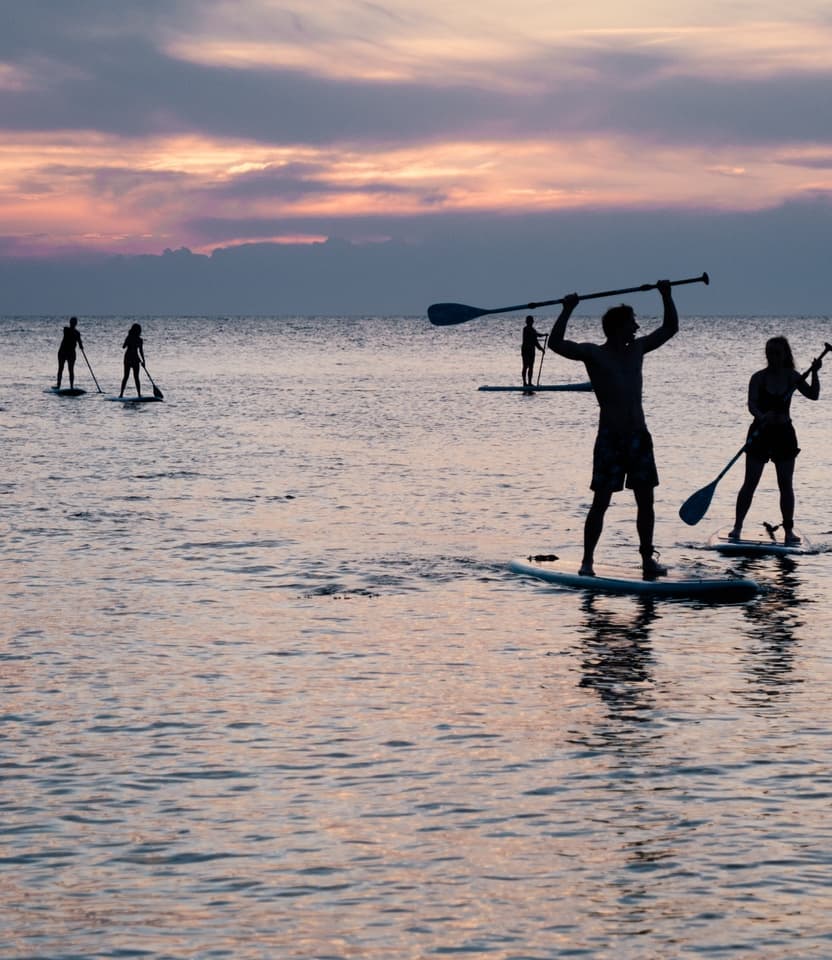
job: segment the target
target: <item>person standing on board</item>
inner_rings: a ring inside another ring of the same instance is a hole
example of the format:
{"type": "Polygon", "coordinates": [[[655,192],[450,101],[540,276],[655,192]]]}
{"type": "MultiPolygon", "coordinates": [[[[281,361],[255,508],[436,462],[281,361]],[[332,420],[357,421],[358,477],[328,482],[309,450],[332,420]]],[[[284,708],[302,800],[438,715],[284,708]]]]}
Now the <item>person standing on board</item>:
{"type": "Polygon", "coordinates": [[[602,345],[565,340],[567,322],[579,300],[577,293],[564,297],[562,311],[549,334],[548,345],[554,353],[584,363],[600,408],[597,434],[594,448],[592,481],[593,499],[585,521],[583,558],[579,574],[593,576],[594,553],[602,532],[604,518],[613,494],[626,486],[633,490],[637,508],[636,521],[644,579],[654,579],[668,571],[657,560],[653,541],[654,521],[654,489],[659,483],[654,457],[652,438],[647,428],[642,405],[642,366],[644,355],[664,345],[678,330],[678,314],[672,298],[670,281],[662,280],[656,284],[664,304],[662,325],[644,336],[636,337],[638,327],[632,307],[623,304],[607,310],[601,321],[606,340],[602,345]]]}
{"type": "Polygon", "coordinates": [[[64,365],[67,367],[69,379],[70,389],[74,389],[74,369],[76,358],[76,347],[83,348],[81,335],[77,328],[78,318],[73,316],[69,321],[69,325],[63,328],[63,337],[58,352],[58,368],[56,386],[57,390],[61,388],[64,365]]]}
{"type": "Polygon", "coordinates": [[[124,372],[119,396],[123,397],[125,388],[131,371],[132,371],[138,397],[141,397],[141,392],[139,374],[139,367],[145,365],[145,360],[143,348],[143,340],[141,336],[142,329],[140,324],[134,323],[131,327],[123,343],[124,355],[124,372]]]}
{"type": "Polygon", "coordinates": [[[535,330],[533,324],[534,318],[530,315],[526,317],[525,325],[523,329],[521,350],[522,362],[522,379],[524,387],[533,388],[533,373],[536,356],[536,352],[544,349],[540,342],[544,335],[535,330]]]}
{"type": "Polygon", "coordinates": [[[742,527],[766,463],[770,460],[774,463],[780,496],[780,505],[785,544],[791,546],[800,544],[800,538],[793,531],[795,498],[793,487],[793,476],[796,458],[800,451],[795,431],[790,418],[790,405],[792,394],[797,390],[810,400],[818,400],[820,392],[818,374],[823,362],[818,358],[812,363],[810,384],[797,372],[789,342],[784,336],[776,336],[768,340],[765,346],[767,366],[751,375],[748,390],[748,409],[754,419],[748,430],[745,451],[745,477],[737,497],[734,527],[728,535],[729,539],[740,539],[742,527]]]}

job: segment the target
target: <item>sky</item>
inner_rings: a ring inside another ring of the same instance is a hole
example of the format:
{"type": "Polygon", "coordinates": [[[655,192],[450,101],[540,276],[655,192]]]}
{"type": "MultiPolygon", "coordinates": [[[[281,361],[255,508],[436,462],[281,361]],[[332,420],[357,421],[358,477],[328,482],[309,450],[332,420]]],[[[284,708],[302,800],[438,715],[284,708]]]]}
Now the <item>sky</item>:
{"type": "Polygon", "coordinates": [[[778,1],[528,0],[378,0],[0,0],[0,312],[418,313],[437,300],[499,305],[710,272],[712,285],[684,291],[690,308],[702,313],[826,313],[829,309],[827,248],[832,218],[832,12],[827,0],[778,1]]]}

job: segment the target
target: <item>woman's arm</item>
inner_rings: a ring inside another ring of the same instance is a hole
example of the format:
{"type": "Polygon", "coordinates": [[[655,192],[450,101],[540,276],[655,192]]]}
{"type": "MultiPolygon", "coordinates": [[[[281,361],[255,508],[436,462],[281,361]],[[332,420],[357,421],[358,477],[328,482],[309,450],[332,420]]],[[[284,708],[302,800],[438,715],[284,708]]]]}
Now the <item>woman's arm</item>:
{"type": "Polygon", "coordinates": [[[820,359],[816,359],[812,364],[810,369],[811,377],[810,383],[807,384],[804,376],[796,375],[797,379],[795,383],[794,388],[798,390],[806,397],[811,400],[817,400],[819,397],[820,389],[818,376],[818,372],[823,363],[820,359]]]}
{"type": "Polygon", "coordinates": [[[766,418],[766,413],[761,410],[759,406],[759,401],[760,385],[765,372],[758,371],[757,373],[753,374],[749,381],[747,407],[754,420],[761,421],[766,418]]]}

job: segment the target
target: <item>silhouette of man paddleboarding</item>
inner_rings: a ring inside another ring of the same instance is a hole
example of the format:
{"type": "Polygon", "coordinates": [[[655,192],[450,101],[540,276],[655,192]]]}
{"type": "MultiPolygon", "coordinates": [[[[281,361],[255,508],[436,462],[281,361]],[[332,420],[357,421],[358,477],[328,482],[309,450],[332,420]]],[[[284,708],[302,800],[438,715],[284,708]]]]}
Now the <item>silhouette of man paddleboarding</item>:
{"type": "Polygon", "coordinates": [[[626,487],[633,490],[637,508],[636,521],[644,579],[653,579],[668,572],[658,561],[653,541],[654,523],[654,489],[659,483],[654,456],[652,438],[647,428],[642,405],[642,367],[644,355],[664,345],[678,330],[678,314],[672,298],[670,281],[662,280],[657,285],[664,307],[663,324],[649,334],[637,338],[638,325],[632,307],[623,304],[609,309],[601,320],[606,339],[602,345],[565,340],[566,325],[579,299],[577,294],[567,295],[548,339],[549,349],[562,356],[584,363],[600,408],[597,434],[594,447],[592,480],[593,500],[585,520],[581,575],[594,576],[594,554],[613,493],[626,487]]]}

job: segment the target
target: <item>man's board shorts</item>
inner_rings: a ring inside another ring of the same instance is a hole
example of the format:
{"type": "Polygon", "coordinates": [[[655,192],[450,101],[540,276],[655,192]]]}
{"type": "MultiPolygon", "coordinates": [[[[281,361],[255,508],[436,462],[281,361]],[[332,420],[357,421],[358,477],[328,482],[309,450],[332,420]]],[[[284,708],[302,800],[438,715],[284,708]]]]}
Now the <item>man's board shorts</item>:
{"type": "Polygon", "coordinates": [[[764,463],[770,460],[775,464],[796,458],[800,451],[797,442],[796,432],[791,422],[781,424],[771,424],[758,430],[756,423],[752,423],[748,430],[746,451],[748,455],[764,463]]]}
{"type": "Polygon", "coordinates": [[[594,446],[592,479],[590,487],[593,491],[613,492],[622,490],[626,484],[627,489],[658,486],[659,481],[654,457],[652,437],[646,428],[622,434],[602,427],[598,432],[594,446]]]}
{"type": "Polygon", "coordinates": [[[522,349],[521,353],[523,364],[526,366],[533,366],[535,362],[536,356],[536,351],[533,347],[531,350],[522,349]]]}

